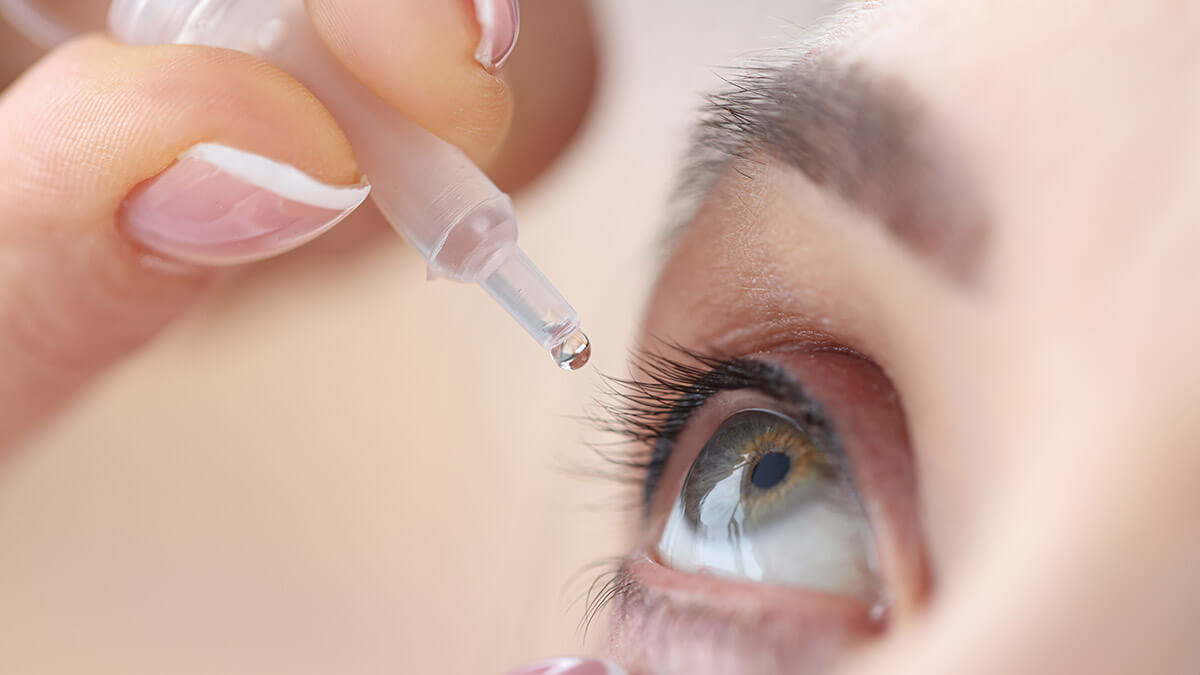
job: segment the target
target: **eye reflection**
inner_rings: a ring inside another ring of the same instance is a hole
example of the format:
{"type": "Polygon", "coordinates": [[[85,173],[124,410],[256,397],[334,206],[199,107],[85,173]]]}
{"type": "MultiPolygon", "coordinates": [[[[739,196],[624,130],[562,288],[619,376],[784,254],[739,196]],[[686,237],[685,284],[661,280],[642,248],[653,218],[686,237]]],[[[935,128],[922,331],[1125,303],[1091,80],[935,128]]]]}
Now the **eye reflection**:
{"type": "Polygon", "coordinates": [[[763,582],[786,584],[854,597],[868,604],[878,604],[880,587],[870,526],[858,498],[850,472],[827,426],[806,429],[790,418],[774,411],[755,409],[735,413],[718,428],[695,457],[657,548],[664,563],[681,570],[763,582]]]}

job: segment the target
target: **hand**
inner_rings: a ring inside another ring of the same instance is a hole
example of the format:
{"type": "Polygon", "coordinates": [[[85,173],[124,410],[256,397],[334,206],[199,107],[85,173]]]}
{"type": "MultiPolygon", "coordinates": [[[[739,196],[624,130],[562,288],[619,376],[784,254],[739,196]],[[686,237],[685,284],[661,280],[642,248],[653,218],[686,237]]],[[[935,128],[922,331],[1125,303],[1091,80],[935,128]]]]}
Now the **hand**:
{"type": "MultiPolygon", "coordinates": [[[[146,341],[197,298],[227,263],[271,257],[304,243],[339,219],[357,200],[360,177],[351,148],[325,108],[292,78],[263,62],[242,54],[196,46],[130,47],[97,34],[66,43],[44,57],[0,96],[0,373],[0,449],[14,444],[101,370],[146,341]],[[304,194],[320,194],[302,205],[236,177],[248,164],[274,171],[300,170],[294,177],[304,194]]],[[[487,169],[504,189],[519,188],[545,169],[579,127],[591,95],[596,63],[585,0],[526,1],[520,48],[496,75],[473,58],[482,37],[492,39],[491,61],[501,60],[508,35],[501,26],[482,29],[469,3],[420,0],[309,0],[309,12],[327,44],[349,70],[403,114],[459,147],[487,169]]],[[[55,23],[94,21],[104,1],[41,3],[55,23]]],[[[20,57],[18,42],[3,35],[0,57],[20,57]]]]}

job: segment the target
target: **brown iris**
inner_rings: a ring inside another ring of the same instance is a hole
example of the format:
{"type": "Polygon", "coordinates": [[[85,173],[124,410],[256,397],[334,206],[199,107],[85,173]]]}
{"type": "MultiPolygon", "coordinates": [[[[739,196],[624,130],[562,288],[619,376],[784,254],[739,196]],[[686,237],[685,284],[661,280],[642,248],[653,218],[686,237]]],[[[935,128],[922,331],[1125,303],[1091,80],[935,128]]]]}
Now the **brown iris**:
{"type": "Polygon", "coordinates": [[[683,510],[688,522],[697,530],[718,527],[749,531],[769,523],[787,512],[792,506],[818,493],[826,493],[829,485],[841,482],[843,473],[822,447],[828,440],[807,432],[789,417],[772,411],[757,409],[739,412],[726,420],[700,451],[687,476],[682,493],[683,510]]]}

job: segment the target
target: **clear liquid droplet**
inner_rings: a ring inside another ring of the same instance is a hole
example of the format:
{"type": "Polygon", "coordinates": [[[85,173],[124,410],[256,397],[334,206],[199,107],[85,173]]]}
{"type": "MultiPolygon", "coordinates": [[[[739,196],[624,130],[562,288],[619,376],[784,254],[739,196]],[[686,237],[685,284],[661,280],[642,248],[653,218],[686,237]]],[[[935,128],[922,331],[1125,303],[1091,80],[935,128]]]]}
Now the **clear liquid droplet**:
{"type": "Polygon", "coordinates": [[[591,352],[590,341],[582,331],[577,331],[551,350],[552,356],[560,368],[569,371],[576,371],[584,367],[590,358],[591,352]]]}

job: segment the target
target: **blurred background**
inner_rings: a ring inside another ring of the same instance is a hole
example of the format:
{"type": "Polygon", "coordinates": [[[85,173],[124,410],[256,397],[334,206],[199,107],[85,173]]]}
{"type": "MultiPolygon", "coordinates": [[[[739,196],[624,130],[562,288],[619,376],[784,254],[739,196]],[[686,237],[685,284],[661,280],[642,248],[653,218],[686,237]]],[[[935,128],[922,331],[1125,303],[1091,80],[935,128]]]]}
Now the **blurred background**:
{"type": "MultiPolygon", "coordinates": [[[[0,465],[0,673],[357,674],[409,673],[496,674],[525,660],[597,649],[605,634],[601,623],[583,639],[581,597],[598,571],[588,566],[623,553],[630,495],[618,484],[589,474],[607,471],[585,445],[600,438],[580,417],[594,398],[601,373],[622,374],[657,261],[656,235],[700,93],[719,85],[719,70],[751,52],[779,44],[837,3],[811,0],[604,0],[594,3],[603,51],[600,91],[586,130],[553,170],[518,198],[524,247],[579,310],[595,346],[593,366],[578,374],[563,373],[475,287],[425,282],[423,263],[399,239],[385,239],[353,254],[287,257],[226,285],[149,348],[104,379],[52,428],[0,465]]],[[[0,41],[20,39],[3,27],[0,41]]]]}

